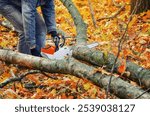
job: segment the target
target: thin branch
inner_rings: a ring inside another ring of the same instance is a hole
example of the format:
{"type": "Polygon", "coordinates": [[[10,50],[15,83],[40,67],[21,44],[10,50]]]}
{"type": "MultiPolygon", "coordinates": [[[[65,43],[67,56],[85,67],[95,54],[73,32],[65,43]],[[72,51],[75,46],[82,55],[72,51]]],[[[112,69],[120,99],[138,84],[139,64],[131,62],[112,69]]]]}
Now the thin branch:
{"type": "MultiPolygon", "coordinates": [[[[12,78],[17,78],[12,69],[11,68],[10,72],[12,76],[12,78]]],[[[16,86],[15,82],[13,83],[14,89],[16,92],[16,86]]]]}
{"type": "Polygon", "coordinates": [[[97,27],[96,22],[96,18],[95,20],[94,13],[95,15],[91,2],[91,0],[88,0],[89,8],[90,8],[90,12],[92,19],[93,24],[95,28],[97,27]]]}
{"type": "Polygon", "coordinates": [[[118,45],[118,50],[117,55],[111,70],[111,74],[109,82],[107,87],[106,96],[107,100],[109,95],[110,89],[110,87],[113,75],[115,67],[119,57],[120,53],[122,49],[122,43],[123,45],[122,41],[124,40],[128,27],[127,25],[125,32],[124,30],[124,33],[121,38],[118,45]]]}
{"type": "Polygon", "coordinates": [[[135,98],[136,99],[138,99],[145,94],[150,91],[150,88],[149,88],[140,95],[135,98]]]}
{"type": "Polygon", "coordinates": [[[132,19],[132,17],[134,13],[135,9],[131,14],[127,23],[127,25],[125,30],[119,41],[118,48],[118,50],[117,55],[111,70],[111,74],[109,82],[107,87],[106,96],[107,100],[109,95],[111,83],[113,75],[114,70],[119,57],[120,53],[122,49],[122,45],[123,45],[126,39],[124,38],[126,38],[126,34],[128,30],[129,25],[132,19]]]}
{"type": "Polygon", "coordinates": [[[36,89],[37,88],[42,89],[47,87],[49,86],[43,85],[34,85],[30,84],[26,84],[25,83],[24,88],[29,89],[36,89]]]}
{"type": "Polygon", "coordinates": [[[120,8],[122,6],[114,1],[116,0],[112,0],[112,1],[115,6],[120,8]]]}
{"type": "Polygon", "coordinates": [[[120,8],[116,13],[112,15],[107,17],[103,17],[99,19],[96,20],[99,21],[107,19],[112,19],[118,16],[124,9],[126,5],[127,4],[123,4],[120,8]]]}
{"type": "Polygon", "coordinates": [[[42,71],[41,73],[45,76],[52,79],[57,80],[59,78],[50,76],[49,75],[42,71]]]}
{"type": "MultiPolygon", "coordinates": [[[[89,98],[74,90],[68,87],[61,85],[59,86],[62,87],[71,91],[79,95],[81,95],[79,96],[83,99],[89,99],[89,98]]],[[[58,95],[62,92],[60,91],[60,92],[56,94],[58,95]]]]}
{"type": "Polygon", "coordinates": [[[13,82],[20,81],[25,77],[28,75],[33,74],[40,73],[42,71],[31,71],[27,72],[23,74],[18,77],[15,76],[13,79],[12,77],[6,80],[1,83],[0,84],[0,88],[2,88],[8,84],[13,82]]]}

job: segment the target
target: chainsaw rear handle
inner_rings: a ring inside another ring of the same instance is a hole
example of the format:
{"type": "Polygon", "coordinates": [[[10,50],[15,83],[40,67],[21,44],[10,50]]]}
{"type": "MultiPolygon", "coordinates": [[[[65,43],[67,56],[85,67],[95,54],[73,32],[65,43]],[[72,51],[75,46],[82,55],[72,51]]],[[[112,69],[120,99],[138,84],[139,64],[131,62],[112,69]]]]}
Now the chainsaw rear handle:
{"type": "Polygon", "coordinates": [[[65,44],[66,40],[65,36],[62,35],[61,37],[62,41],[62,44],[61,42],[59,46],[62,48],[65,44]]]}
{"type": "Polygon", "coordinates": [[[62,36],[57,36],[53,38],[53,42],[55,43],[55,47],[56,47],[55,51],[58,51],[60,47],[61,49],[65,44],[65,38],[62,34],[62,36]],[[61,42],[61,43],[60,44],[60,42],[61,42]]]}
{"type": "Polygon", "coordinates": [[[56,51],[60,50],[59,49],[60,38],[61,37],[57,36],[53,38],[53,42],[55,43],[55,48],[56,46],[55,51],[56,51]]]}

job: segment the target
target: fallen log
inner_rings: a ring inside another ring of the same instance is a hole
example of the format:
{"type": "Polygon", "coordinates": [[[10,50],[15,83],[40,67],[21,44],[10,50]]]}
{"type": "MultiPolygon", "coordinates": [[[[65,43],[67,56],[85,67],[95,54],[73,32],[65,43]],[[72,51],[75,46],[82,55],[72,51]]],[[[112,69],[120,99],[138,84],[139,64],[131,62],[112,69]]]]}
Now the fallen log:
{"type": "MultiPolygon", "coordinates": [[[[70,74],[79,77],[85,78],[91,81],[95,84],[100,87],[107,88],[107,84],[108,86],[110,76],[109,75],[101,74],[101,72],[95,72],[96,68],[93,67],[86,64],[82,63],[77,60],[73,58],[67,58],[63,60],[51,60],[43,58],[36,57],[15,52],[8,50],[6,50],[0,49],[0,60],[14,64],[18,64],[22,66],[26,66],[26,67],[30,68],[47,72],[51,73],[55,73],[70,74]]],[[[131,99],[135,98],[143,93],[145,91],[137,87],[132,85],[127,82],[126,82],[119,78],[113,76],[110,88],[110,92],[114,94],[120,98],[131,99]]],[[[150,99],[150,94],[148,93],[146,93],[139,98],[143,99],[150,99]]]]}
{"type": "MultiPolygon", "coordinates": [[[[51,73],[56,73],[71,74],[80,77],[86,78],[90,80],[98,86],[106,88],[108,84],[110,77],[109,75],[105,75],[100,73],[101,72],[95,72],[96,69],[93,67],[85,64],[78,61],[73,58],[69,58],[64,60],[51,60],[40,58],[35,57],[18,53],[10,51],[0,49],[0,60],[4,60],[3,61],[21,65],[21,66],[25,66],[33,69],[37,69],[43,71],[51,73]]],[[[145,92],[141,89],[138,87],[133,86],[119,78],[113,77],[110,88],[111,92],[121,98],[135,98],[139,96],[144,99],[150,98],[150,97],[149,93],[145,92]],[[139,95],[144,94],[141,96],[139,95]]],[[[77,34],[76,38],[77,40],[77,44],[84,43],[86,43],[87,39],[87,27],[82,18],[79,12],[73,3],[72,0],[60,0],[68,10],[72,17],[74,21],[76,28],[77,34]]],[[[77,49],[78,51],[79,49],[79,56],[76,58],[85,58],[85,61],[87,61],[100,66],[101,65],[103,64],[98,63],[104,61],[103,65],[104,64],[110,69],[112,66],[114,62],[115,57],[111,54],[106,57],[101,51],[97,51],[93,50],[89,56],[92,58],[86,57],[88,56],[87,51],[80,53],[80,50],[84,50],[86,49],[84,48],[74,48],[73,53],[74,57],[76,57],[78,53],[77,49]],[[99,60],[99,56],[101,56],[104,58],[99,60]]],[[[131,70],[131,75],[135,75],[134,70],[137,70],[135,69],[137,68],[133,69],[133,74],[131,70]]],[[[143,70],[142,68],[139,72],[143,70]]],[[[87,49],[85,50],[90,50],[91,49],[87,49]]],[[[119,64],[118,62],[117,65],[119,64]]],[[[130,66],[129,69],[131,68],[130,66]]]]}
{"type": "MultiPolygon", "coordinates": [[[[81,48],[81,49],[76,47],[74,51],[73,55],[75,58],[89,62],[95,65],[102,66],[104,65],[107,66],[107,70],[109,71],[111,69],[115,59],[115,56],[112,54],[108,54],[107,59],[105,56],[102,51],[92,50],[88,48],[81,48]]],[[[79,12],[76,7],[71,0],[60,0],[66,8],[67,8],[73,19],[76,27],[77,35],[76,37],[77,41],[78,44],[82,43],[86,43],[87,37],[87,27],[82,18],[79,12]]],[[[144,69],[144,68],[129,61],[127,61],[127,64],[126,71],[130,72],[130,76],[126,77],[129,78],[131,80],[135,81],[139,84],[147,88],[149,88],[150,86],[150,70],[144,69]]],[[[119,73],[117,69],[120,64],[120,63],[119,59],[115,68],[115,72],[119,73]]],[[[7,25],[2,25],[5,26],[8,28],[13,27],[9,24],[11,23],[6,22],[7,25]]],[[[127,76],[125,75],[124,75],[122,76],[127,76]]]]}
{"type": "MultiPolygon", "coordinates": [[[[81,60],[92,63],[93,64],[99,66],[104,66],[105,64],[107,70],[110,71],[114,63],[116,57],[112,54],[108,54],[107,56],[101,51],[93,49],[90,49],[86,47],[82,48],[84,47],[74,47],[73,54],[74,57],[80,60],[81,60]]],[[[150,88],[150,70],[146,69],[145,69],[142,67],[130,61],[127,61],[126,67],[126,71],[130,72],[130,76],[122,75],[125,76],[131,80],[135,81],[139,84],[146,87],[146,88],[150,88]]],[[[119,65],[120,67],[121,62],[122,61],[118,60],[115,68],[115,72],[118,73],[119,73],[118,70],[119,65]]]]}
{"type": "MultiPolygon", "coordinates": [[[[81,60],[92,63],[92,64],[100,66],[104,66],[103,65],[107,66],[107,70],[110,71],[114,63],[116,57],[112,54],[108,54],[106,57],[102,51],[94,50],[87,48],[85,48],[75,47],[73,51],[73,56],[78,59],[81,60]]],[[[76,27],[77,35],[77,44],[80,44],[81,42],[85,42],[87,37],[87,29],[86,25],[83,20],[79,12],[73,3],[72,0],[60,0],[66,8],[67,8],[73,19],[76,27]]],[[[130,72],[130,76],[126,76],[131,80],[136,81],[138,84],[143,86],[147,88],[149,88],[150,86],[150,70],[144,69],[144,68],[129,61],[127,61],[126,71],[130,72]]],[[[118,59],[118,61],[115,68],[115,72],[118,73],[118,67],[119,67],[121,63],[118,59]]],[[[125,76],[127,75],[122,75],[125,76]]]]}

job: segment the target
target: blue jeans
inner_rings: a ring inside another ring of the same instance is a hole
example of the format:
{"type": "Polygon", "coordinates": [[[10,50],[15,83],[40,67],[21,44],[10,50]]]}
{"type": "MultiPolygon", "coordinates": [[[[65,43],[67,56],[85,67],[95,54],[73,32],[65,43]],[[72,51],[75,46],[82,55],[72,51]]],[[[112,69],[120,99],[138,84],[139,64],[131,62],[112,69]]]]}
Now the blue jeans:
{"type": "MultiPolygon", "coordinates": [[[[19,38],[18,46],[17,47],[19,52],[27,54],[31,54],[30,48],[27,43],[26,40],[25,36],[25,32],[26,30],[24,28],[22,13],[22,9],[20,5],[18,4],[12,3],[11,1],[13,0],[0,0],[0,14],[1,14],[9,21],[10,21],[15,28],[16,31],[18,32],[19,38]]],[[[41,48],[45,46],[46,34],[47,32],[45,23],[42,17],[36,12],[35,15],[35,35],[36,47],[37,45],[40,49],[41,48]]]]}

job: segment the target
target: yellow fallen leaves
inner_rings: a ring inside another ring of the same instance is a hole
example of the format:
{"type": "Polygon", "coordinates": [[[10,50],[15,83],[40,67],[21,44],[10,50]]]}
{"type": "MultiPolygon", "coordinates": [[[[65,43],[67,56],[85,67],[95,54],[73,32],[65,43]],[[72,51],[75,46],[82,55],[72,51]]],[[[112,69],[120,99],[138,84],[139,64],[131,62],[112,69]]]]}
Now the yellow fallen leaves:
{"type": "Polygon", "coordinates": [[[84,84],[83,86],[86,91],[91,88],[91,84],[89,83],[84,84]]]}
{"type": "Polygon", "coordinates": [[[4,91],[3,95],[2,93],[3,99],[19,99],[19,97],[17,93],[11,89],[6,89],[8,90],[4,91]]]}
{"type": "MultiPolygon", "coordinates": [[[[72,76],[64,75],[54,75],[59,78],[56,80],[51,79],[44,76],[30,75],[24,80],[28,83],[31,82],[38,86],[43,85],[47,87],[43,88],[38,87],[33,89],[28,89],[24,88],[21,84],[16,83],[16,93],[14,89],[11,84],[6,87],[11,88],[11,89],[0,91],[0,95],[2,92],[4,96],[0,96],[6,98],[31,98],[35,99],[44,98],[57,98],[61,99],[86,98],[105,98],[105,92],[92,84],[92,83],[86,80],[76,78],[72,76]]],[[[77,7],[88,26],[88,42],[91,43],[96,41],[101,44],[97,49],[103,50],[106,58],[109,52],[117,53],[117,49],[118,41],[122,34],[126,26],[126,22],[128,21],[130,8],[128,5],[122,13],[115,18],[107,20],[97,21],[97,28],[95,29],[93,25],[91,16],[90,11],[87,0],[73,0],[73,1],[77,7]]],[[[150,55],[150,49],[146,47],[150,44],[150,24],[148,23],[150,15],[150,11],[133,17],[133,19],[129,25],[128,37],[123,47],[123,51],[121,52],[121,56],[125,61],[129,56],[130,60],[134,61],[139,64],[147,68],[150,68],[150,61],[149,63],[150,55]]],[[[57,27],[63,30],[71,36],[75,37],[76,33],[76,29],[73,22],[71,16],[66,9],[59,0],[56,0],[56,17],[57,27]]],[[[112,4],[112,0],[91,0],[92,5],[96,20],[103,17],[112,15],[119,9],[112,4]]],[[[12,48],[9,46],[16,46],[17,42],[17,36],[10,32],[1,31],[6,29],[0,26],[0,47],[12,48]]],[[[0,63],[0,83],[11,76],[8,71],[2,69],[2,68],[0,63]]],[[[109,75],[111,74],[101,68],[97,68],[91,73],[100,72],[103,74],[109,75]]],[[[126,66],[124,62],[118,69],[121,74],[126,73],[130,72],[125,72],[126,66]]],[[[121,4],[124,2],[129,3],[129,0],[115,0],[116,4],[121,4]]],[[[67,40],[67,45],[71,42],[67,40]]],[[[118,77],[118,75],[115,76],[118,77]]]]}

